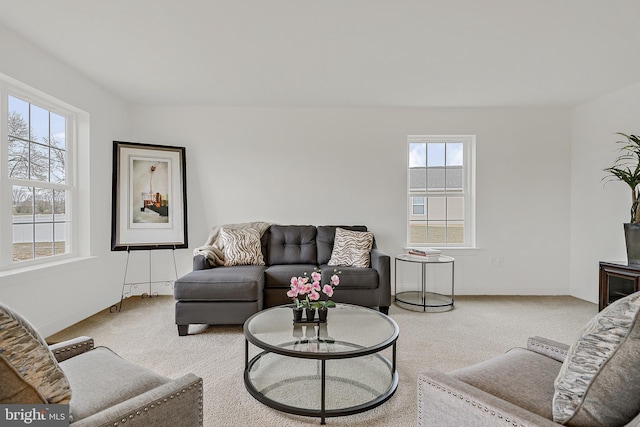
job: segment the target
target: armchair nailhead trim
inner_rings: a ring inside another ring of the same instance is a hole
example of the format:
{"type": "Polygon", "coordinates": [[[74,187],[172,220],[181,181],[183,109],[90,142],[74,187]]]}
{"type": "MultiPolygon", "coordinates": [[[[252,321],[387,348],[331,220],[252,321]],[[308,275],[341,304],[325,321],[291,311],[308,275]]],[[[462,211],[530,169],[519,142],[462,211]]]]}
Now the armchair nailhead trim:
{"type": "MultiPolygon", "coordinates": [[[[503,420],[515,427],[518,427],[519,425],[516,421],[512,421],[509,417],[503,417],[503,415],[488,407],[482,405],[466,397],[440,385],[434,382],[420,378],[418,386],[419,392],[419,396],[422,396],[422,391],[423,383],[425,383],[440,391],[445,392],[464,401],[472,406],[484,411],[484,412],[503,420]]],[[[421,421],[423,419],[422,412],[422,408],[420,405],[418,417],[421,421]]],[[[522,427],[521,423],[519,427],[522,427]]]]}
{"type": "Polygon", "coordinates": [[[534,346],[543,348],[543,349],[563,355],[567,355],[569,353],[568,352],[562,349],[545,344],[543,344],[537,341],[529,340],[529,343],[534,346]]]}
{"type": "Polygon", "coordinates": [[[92,340],[91,341],[87,341],[77,344],[70,346],[59,348],[54,351],[55,354],[59,354],[63,353],[67,351],[71,351],[87,346],[91,349],[93,348],[94,344],[92,340]]]}
{"type": "MultiPolygon", "coordinates": [[[[183,396],[187,397],[187,391],[191,391],[198,392],[199,414],[199,421],[201,426],[203,423],[202,403],[203,389],[203,382],[201,379],[198,383],[180,391],[163,398],[154,403],[141,409],[145,412],[148,412],[149,410],[160,406],[164,402],[168,402],[169,399],[173,399],[178,397],[182,394],[183,396]]],[[[112,425],[116,427],[127,422],[127,419],[132,420],[137,416],[144,414],[141,410],[137,410],[135,413],[133,412],[126,415],[127,418],[122,418],[119,422],[115,421],[112,425]]]]}

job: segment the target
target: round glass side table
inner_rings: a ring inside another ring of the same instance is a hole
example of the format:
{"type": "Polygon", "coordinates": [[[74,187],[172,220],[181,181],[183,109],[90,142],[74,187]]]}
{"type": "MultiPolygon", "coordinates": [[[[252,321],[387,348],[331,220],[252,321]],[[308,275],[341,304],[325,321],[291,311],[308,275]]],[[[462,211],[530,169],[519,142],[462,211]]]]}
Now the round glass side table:
{"type": "Polygon", "coordinates": [[[396,293],[395,298],[396,303],[406,304],[411,308],[419,308],[426,312],[428,308],[453,308],[454,302],[454,258],[449,256],[441,255],[437,257],[425,257],[407,254],[395,255],[395,282],[397,287],[398,269],[399,263],[407,263],[420,264],[421,277],[420,290],[405,291],[396,293]],[[428,291],[427,284],[427,269],[437,265],[450,265],[451,269],[451,289],[450,294],[445,294],[428,291]]]}

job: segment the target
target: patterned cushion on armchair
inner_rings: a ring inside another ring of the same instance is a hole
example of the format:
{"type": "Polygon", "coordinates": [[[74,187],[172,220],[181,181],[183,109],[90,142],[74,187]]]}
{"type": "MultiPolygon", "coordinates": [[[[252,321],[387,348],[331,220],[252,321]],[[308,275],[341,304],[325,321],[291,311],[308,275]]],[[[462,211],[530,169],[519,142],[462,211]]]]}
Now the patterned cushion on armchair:
{"type": "Polygon", "coordinates": [[[553,419],[557,422],[574,426],[608,426],[623,425],[633,419],[640,411],[640,315],[640,293],[635,293],[619,300],[608,306],[592,319],[581,332],[581,336],[571,347],[555,383],[555,392],[553,400],[553,419]]]}
{"type": "Polygon", "coordinates": [[[0,403],[6,404],[13,403],[40,403],[63,404],[68,403],[71,398],[70,386],[65,375],[45,341],[27,320],[7,306],[0,304],[0,385],[0,403]]]}

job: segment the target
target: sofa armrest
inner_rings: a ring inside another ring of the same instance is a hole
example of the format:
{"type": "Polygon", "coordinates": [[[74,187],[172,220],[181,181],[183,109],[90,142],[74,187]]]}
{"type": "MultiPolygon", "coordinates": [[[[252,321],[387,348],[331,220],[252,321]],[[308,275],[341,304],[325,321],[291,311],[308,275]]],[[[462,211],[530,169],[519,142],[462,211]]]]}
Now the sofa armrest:
{"type": "Polygon", "coordinates": [[[75,356],[86,352],[94,348],[94,342],[93,338],[85,336],[81,336],[73,339],[54,344],[49,345],[49,348],[58,362],[61,362],[75,356]]]}
{"type": "Polygon", "coordinates": [[[391,304],[391,290],[390,267],[390,256],[386,253],[377,248],[373,248],[370,253],[370,257],[371,267],[378,272],[379,280],[379,293],[380,297],[379,306],[384,307],[389,307],[391,304]]]}
{"type": "Polygon", "coordinates": [[[527,343],[527,349],[546,356],[563,363],[569,350],[569,345],[545,338],[537,336],[528,338],[527,343]]]}
{"type": "Polygon", "coordinates": [[[201,254],[198,254],[193,257],[193,271],[199,270],[208,269],[212,268],[205,256],[201,254]]]}
{"type": "Polygon", "coordinates": [[[444,373],[429,368],[418,376],[418,403],[417,426],[462,426],[489,427],[502,425],[507,426],[538,426],[543,427],[560,426],[552,421],[451,377],[444,373]]]}
{"type": "Polygon", "coordinates": [[[202,379],[193,374],[187,374],[181,377],[120,403],[83,419],[73,423],[73,427],[109,426],[120,425],[145,427],[201,426],[203,425],[203,402],[202,379]]]}

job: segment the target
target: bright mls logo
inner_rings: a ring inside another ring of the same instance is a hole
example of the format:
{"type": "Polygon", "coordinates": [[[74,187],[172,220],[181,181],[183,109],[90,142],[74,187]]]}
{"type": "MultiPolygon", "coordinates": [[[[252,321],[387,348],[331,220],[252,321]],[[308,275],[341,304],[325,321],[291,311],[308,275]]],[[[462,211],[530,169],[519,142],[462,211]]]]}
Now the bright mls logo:
{"type": "Polygon", "coordinates": [[[23,426],[27,425],[31,426],[50,427],[69,427],[69,405],[47,405],[43,404],[37,405],[13,404],[11,405],[0,405],[0,425],[9,427],[14,426],[23,426]]]}

